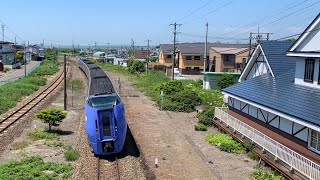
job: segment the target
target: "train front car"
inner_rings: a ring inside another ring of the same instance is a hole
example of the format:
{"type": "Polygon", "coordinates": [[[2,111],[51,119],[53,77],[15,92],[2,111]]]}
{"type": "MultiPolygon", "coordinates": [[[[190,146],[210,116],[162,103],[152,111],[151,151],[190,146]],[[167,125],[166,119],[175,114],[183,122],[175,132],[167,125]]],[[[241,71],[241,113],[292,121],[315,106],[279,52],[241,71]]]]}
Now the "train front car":
{"type": "Polygon", "coordinates": [[[119,96],[116,94],[114,89],[110,80],[100,67],[85,59],[79,59],[79,65],[88,78],[89,84],[88,94],[85,105],[85,129],[88,137],[89,143],[95,155],[109,155],[121,152],[123,148],[125,140],[127,130],[127,126],[123,104],[119,96]]]}
{"type": "Polygon", "coordinates": [[[98,155],[108,155],[118,153],[122,150],[124,145],[127,128],[123,105],[119,97],[115,94],[109,94],[107,95],[92,96],[88,98],[85,106],[86,122],[85,121],[86,130],[91,148],[92,148],[94,153],[98,155]]]}

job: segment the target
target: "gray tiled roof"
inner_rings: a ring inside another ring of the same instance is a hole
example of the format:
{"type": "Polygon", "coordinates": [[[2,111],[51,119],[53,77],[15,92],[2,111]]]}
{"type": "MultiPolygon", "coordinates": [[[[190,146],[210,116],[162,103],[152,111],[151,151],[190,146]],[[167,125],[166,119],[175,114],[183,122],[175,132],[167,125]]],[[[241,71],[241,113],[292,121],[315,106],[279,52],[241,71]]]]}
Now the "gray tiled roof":
{"type": "Polygon", "coordinates": [[[269,74],[265,74],[242,82],[224,89],[222,90],[225,92],[242,98],[247,100],[264,106],[297,118],[304,121],[320,126],[320,103],[320,89],[312,88],[300,85],[294,84],[294,70],[291,70],[286,73],[280,75],[276,78],[274,78],[269,74]]]}
{"type": "Polygon", "coordinates": [[[295,69],[295,57],[286,56],[287,50],[292,46],[293,42],[285,41],[263,41],[260,43],[263,50],[272,70],[275,76],[276,76],[283,73],[289,71],[287,70],[295,69]]]}
{"type": "MultiPolygon", "coordinates": [[[[201,55],[204,54],[204,48],[205,44],[203,43],[178,43],[177,47],[183,55],[184,54],[197,54],[201,55]]],[[[212,47],[217,47],[234,48],[239,48],[248,47],[248,44],[230,44],[212,43],[208,43],[207,46],[209,52],[211,46],[212,47]]],[[[171,44],[161,44],[160,47],[160,51],[161,49],[163,53],[172,53],[173,51],[173,45],[171,44]]]]}

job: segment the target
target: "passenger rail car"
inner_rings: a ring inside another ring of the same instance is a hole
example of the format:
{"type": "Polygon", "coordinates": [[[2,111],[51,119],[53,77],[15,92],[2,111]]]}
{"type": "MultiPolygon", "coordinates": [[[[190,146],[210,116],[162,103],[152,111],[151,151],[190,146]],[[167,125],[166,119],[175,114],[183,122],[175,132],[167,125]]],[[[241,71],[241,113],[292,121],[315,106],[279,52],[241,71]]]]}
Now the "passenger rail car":
{"type": "Polygon", "coordinates": [[[122,151],[124,144],[126,135],[127,127],[123,103],[117,93],[116,93],[110,80],[103,70],[98,66],[90,61],[85,59],[79,59],[79,65],[80,69],[84,72],[88,79],[88,92],[85,104],[85,129],[88,137],[89,143],[95,155],[108,155],[117,153],[122,151]]]}

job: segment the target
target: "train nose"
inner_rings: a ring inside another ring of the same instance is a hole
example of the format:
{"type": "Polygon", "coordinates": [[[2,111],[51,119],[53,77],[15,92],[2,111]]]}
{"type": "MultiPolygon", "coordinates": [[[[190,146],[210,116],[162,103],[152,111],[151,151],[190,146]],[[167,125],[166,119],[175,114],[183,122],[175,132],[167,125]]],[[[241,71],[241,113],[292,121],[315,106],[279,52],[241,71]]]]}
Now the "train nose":
{"type": "Polygon", "coordinates": [[[105,152],[113,152],[114,150],[114,140],[110,140],[106,141],[102,141],[102,145],[104,153],[105,152]]]}

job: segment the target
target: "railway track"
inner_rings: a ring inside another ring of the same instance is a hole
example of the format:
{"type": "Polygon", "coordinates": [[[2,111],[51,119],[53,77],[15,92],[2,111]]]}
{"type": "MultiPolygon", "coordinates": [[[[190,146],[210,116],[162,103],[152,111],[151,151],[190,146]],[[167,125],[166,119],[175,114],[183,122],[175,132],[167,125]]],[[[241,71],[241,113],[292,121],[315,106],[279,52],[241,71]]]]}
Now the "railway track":
{"type": "MultiPolygon", "coordinates": [[[[115,171],[115,174],[111,174],[111,172],[109,172],[110,167],[109,169],[108,167],[108,176],[112,176],[113,177],[108,177],[113,179],[116,178],[118,180],[120,180],[120,175],[118,159],[115,155],[114,160],[112,163],[112,165],[111,169],[115,169],[112,171],[115,171]]],[[[102,175],[101,166],[104,164],[101,164],[101,161],[106,161],[110,162],[110,161],[102,159],[99,157],[97,157],[97,173],[96,178],[97,180],[104,179],[106,178],[100,176],[102,175]]]]}
{"type": "Polygon", "coordinates": [[[63,73],[64,75],[63,70],[59,75],[59,76],[51,85],[47,87],[30,100],[29,100],[24,104],[20,107],[12,112],[2,119],[0,121],[0,135],[1,135],[6,132],[9,127],[10,127],[16,122],[20,119],[22,118],[29,112],[44,99],[56,89],[62,83],[64,78],[63,73]]]}

